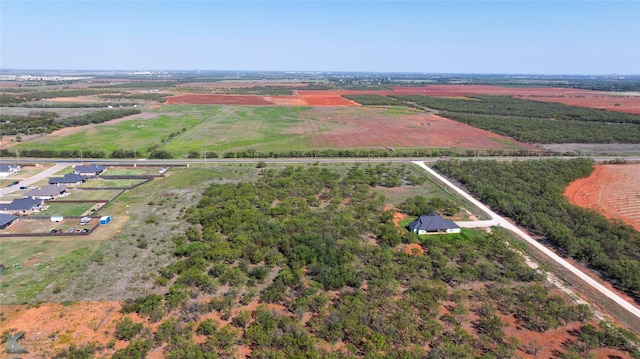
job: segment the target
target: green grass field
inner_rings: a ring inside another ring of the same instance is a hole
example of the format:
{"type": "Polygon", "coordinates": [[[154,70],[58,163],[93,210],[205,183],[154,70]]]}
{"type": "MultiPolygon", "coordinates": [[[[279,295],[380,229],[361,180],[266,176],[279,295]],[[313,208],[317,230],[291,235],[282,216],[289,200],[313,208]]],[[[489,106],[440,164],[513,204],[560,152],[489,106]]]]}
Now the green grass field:
{"type": "Polygon", "coordinates": [[[72,216],[80,216],[91,208],[96,204],[92,203],[66,203],[48,202],[46,205],[50,207],[46,210],[35,214],[35,216],[49,216],[53,215],[72,216]]]}
{"type": "Polygon", "coordinates": [[[94,178],[76,187],[78,188],[127,188],[145,181],[144,180],[138,179],[114,179],[94,178]]]}
{"type": "Polygon", "coordinates": [[[121,192],[121,190],[69,190],[70,195],[63,200],[71,200],[78,201],[83,200],[90,201],[104,201],[111,200],[121,192]]]}
{"type": "Polygon", "coordinates": [[[16,146],[16,150],[66,150],[103,151],[108,154],[117,149],[137,151],[136,157],[145,157],[152,146],[168,151],[177,156],[183,155],[190,151],[211,151],[218,152],[257,149],[261,151],[309,150],[309,138],[320,131],[330,130],[329,126],[305,115],[312,108],[296,107],[273,107],[181,105],[179,106],[163,106],[156,118],[127,120],[114,124],[99,125],[89,128],[80,128],[66,135],[44,136],[16,146]]]}
{"type": "Polygon", "coordinates": [[[14,147],[18,150],[29,149],[54,150],[85,150],[102,151],[109,153],[118,149],[138,151],[145,150],[152,145],[159,144],[163,139],[167,139],[170,134],[180,132],[183,128],[190,129],[201,123],[205,119],[203,115],[196,116],[188,115],[174,116],[161,115],[150,119],[135,119],[112,124],[101,125],[89,128],[80,128],[76,132],[61,136],[45,136],[14,147]]]}
{"type": "Polygon", "coordinates": [[[308,120],[304,120],[300,115],[308,110],[307,108],[295,107],[215,107],[219,110],[211,114],[204,111],[210,107],[188,107],[200,109],[206,117],[199,125],[188,129],[185,133],[160,147],[172,153],[185,153],[189,151],[199,151],[203,150],[212,151],[241,150],[256,147],[264,151],[306,149],[305,141],[310,134],[291,133],[290,128],[297,126],[304,126],[308,120]]]}

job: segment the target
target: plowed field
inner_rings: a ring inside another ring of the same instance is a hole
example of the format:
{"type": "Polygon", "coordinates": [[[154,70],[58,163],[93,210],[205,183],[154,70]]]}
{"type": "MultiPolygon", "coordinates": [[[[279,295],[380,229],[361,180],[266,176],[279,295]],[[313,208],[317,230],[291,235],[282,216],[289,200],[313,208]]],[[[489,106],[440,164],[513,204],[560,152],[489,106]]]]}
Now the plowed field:
{"type": "MultiPolygon", "coordinates": [[[[421,147],[477,149],[492,150],[525,149],[535,151],[540,149],[532,145],[524,144],[509,138],[435,115],[416,112],[400,113],[386,112],[370,107],[357,107],[359,108],[314,109],[313,114],[315,118],[314,124],[319,128],[328,129],[317,133],[310,141],[311,148],[358,148],[375,147],[382,148],[389,146],[397,150],[401,147],[421,147]]],[[[310,131],[306,129],[301,131],[307,133],[310,131]]]]}
{"type": "Polygon", "coordinates": [[[640,232],[640,164],[628,165],[596,165],[594,171],[589,177],[577,180],[570,184],[564,192],[573,204],[586,208],[590,208],[595,210],[609,218],[617,218],[630,225],[640,232]]]}
{"type": "Polygon", "coordinates": [[[263,96],[235,95],[202,94],[186,94],[182,95],[172,96],[166,98],[168,104],[208,104],[231,105],[275,105],[275,103],[268,101],[263,96]]]}

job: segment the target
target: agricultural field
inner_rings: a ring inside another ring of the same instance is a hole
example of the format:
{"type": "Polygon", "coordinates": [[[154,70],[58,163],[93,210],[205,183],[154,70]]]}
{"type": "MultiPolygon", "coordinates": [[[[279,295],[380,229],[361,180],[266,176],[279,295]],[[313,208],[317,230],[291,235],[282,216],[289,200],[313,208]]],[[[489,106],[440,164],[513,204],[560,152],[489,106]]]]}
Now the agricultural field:
{"type": "Polygon", "coordinates": [[[190,78],[177,81],[101,81],[62,88],[52,86],[2,91],[8,116],[20,115],[29,117],[2,125],[20,135],[7,136],[0,147],[4,156],[14,156],[17,150],[27,157],[83,157],[150,158],[210,157],[315,156],[315,151],[332,150],[343,151],[342,155],[363,155],[343,150],[373,151],[374,155],[399,155],[385,152],[387,147],[411,150],[446,149],[453,154],[482,150],[486,154],[548,152],[539,144],[578,143],[636,144],[639,136],[639,94],[632,92],[612,93],[574,88],[533,87],[526,83],[519,87],[476,85],[441,85],[397,86],[407,81],[389,81],[382,85],[362,81],[358,84],[323,79],[216,79],[209,82],[190,78]],[[439,109],[440,115],[412,109],[411,97],[436,100],[448,99],[455,102],[454,108],[439,109]],[[482,113],[457,111],[469,98],[505,99],[490,108],[502,110],[482,113]],[[137,115],[125,117],[113,115],[114,111],[143,111],[137,115]],[[130,107],[85,107],[97,104],[111,106],[119,101],[130,107]],[[580,123],[576,123],[574,114],[581,114],[580,123]],[[632,118],[620,120],[615,116],[632,118]]]}
{"type": "Polygon", "coordinates": [[[20,151],[39,150],[90,151],[108,153],[118,150],[136,151],[138,157],[149,156],[149,150],[167,151],[173,157],[182,157],[193,152],[197,157],[204,156],[203,151],[212,152],[222,157],[227,152],[253,151],[256,158],[270,153],[335,149],[373,149],[385,151],[387,146],[397,149],[428,148],[452,148],[478,150],[537,151],[536,147],[438,116],[407,108],[391,109],[363,107],[323,107],[215,106],[166,106],[162,111],[164,115],[144,120],[137,119],[83,130],[79,128],[72,132],[48,135],[14,147],[20,151]]]}
{"type": "Polygon", "coordinates": [[[640,231],[640,164],[624,164],[616,165],[608,164],[606,165],[596,165],[594,170],[590,176],[573,182],[565,189],[565,194],[573,204],[581,207],[593,209],[609,218],[616,218],[640,231]]]}

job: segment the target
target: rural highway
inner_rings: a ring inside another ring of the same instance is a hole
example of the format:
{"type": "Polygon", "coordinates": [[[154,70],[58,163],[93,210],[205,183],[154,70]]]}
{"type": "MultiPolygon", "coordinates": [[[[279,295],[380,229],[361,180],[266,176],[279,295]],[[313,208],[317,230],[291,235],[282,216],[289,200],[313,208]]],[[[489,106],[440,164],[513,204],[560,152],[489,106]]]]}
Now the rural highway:
{"type": "Polygon", "coordinates": [[[514,232],[528,243],[571,272],[589,285],[603,294],[628,311],[640,320],[640,309],[614,292],[610,290],[589,276],[573,265],[562,258],[545,246],[534,239],[525,232],[502,217],[492,211],[482,203],[458,187],[429,167],[423,161],[413,161],[413,163],[419,166],[436,178],[479,208],[487,213],[493,220],[487,221],[469,222],[455,222],[462,226],[484,227],[495,226],[500,226],[514,232]]]}
{"type": "MultiPolygon", "coordinates": [[[[125,166],[130,166],[134,165],[143,166],[184,166],[191,165],[256,163],[260,161],[273,164],[325,163],[368,163],[411,162],[418,161],[423,162],[434,163],[443,158],[439,157],[373,157],[369,158],[365,157],[350,158],[328,157],[320,157],[316,158],[308,157],[301,157],[299,158],[205,158],[191,159],[83,159],[82,162],[86,164],[92,163],[104,165],[125,166]]],[[[446,157],[457,160],[492,160],[504,162],[517,161],[549,159],[563,159],[568,160],[577,158],[579,157],[561,156],[554,156],[538,157],[534,156],[520,157],[446,157]]],[[[21,158],[21,164],[34,163],[55,163],[80,164],[79,159],[43,158],[21,158]]],[[[622,159],[628,162],[640,162],[640,157],[587,157],[598,163],[622,159]]]]}

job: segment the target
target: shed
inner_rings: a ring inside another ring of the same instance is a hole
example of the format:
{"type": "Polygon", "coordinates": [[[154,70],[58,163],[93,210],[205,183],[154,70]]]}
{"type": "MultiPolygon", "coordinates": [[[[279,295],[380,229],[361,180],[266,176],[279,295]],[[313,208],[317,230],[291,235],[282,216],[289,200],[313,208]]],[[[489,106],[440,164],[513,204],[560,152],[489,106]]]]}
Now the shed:
{"type": "Polygon", "coordinates": [[[62,222],[64,219],[65,218],[61,215],[53,215],[55,216],[51,216],[50,219],[51,222],[62,222]]]}
{"type": "Polygon", "coordinates": [[[99,222],[101,225],[105,225],[109,223],[111,220],[111,216],[102,216],[99,221],[99,222]]]}

